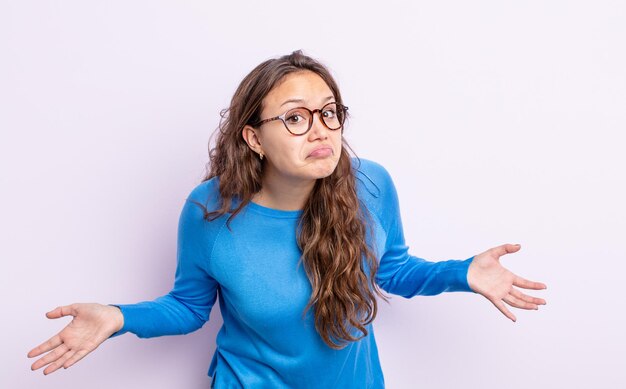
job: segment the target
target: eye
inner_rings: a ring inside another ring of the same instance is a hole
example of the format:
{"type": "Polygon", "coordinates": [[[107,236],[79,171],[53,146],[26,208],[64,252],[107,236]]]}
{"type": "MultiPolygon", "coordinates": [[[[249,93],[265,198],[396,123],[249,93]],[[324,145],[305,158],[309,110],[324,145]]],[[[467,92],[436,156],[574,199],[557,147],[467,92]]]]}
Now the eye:
{"type": "Polygon", "coordinates": [[[287,112],[285,116],[285,121],[287,124],[291,124],[295,125],[297,124],[301,124],[307,121],[308,119],[308,112],[298,108],[297,108],[287,112]]]}
{"type": "Polygon", "coordinates": [[[290,124],[296,124],[301,122],[301,121],[305,119],[298,113],[296,113],[286,118],[286,121],[290,124]]]}
{"type": "Polygon", "coordinates": [[[332,118],[335,117],[336,113],[335,109],[329,109],[331,108],[324,110],[323,113],[324,117],[328,118],[332,118]]]}

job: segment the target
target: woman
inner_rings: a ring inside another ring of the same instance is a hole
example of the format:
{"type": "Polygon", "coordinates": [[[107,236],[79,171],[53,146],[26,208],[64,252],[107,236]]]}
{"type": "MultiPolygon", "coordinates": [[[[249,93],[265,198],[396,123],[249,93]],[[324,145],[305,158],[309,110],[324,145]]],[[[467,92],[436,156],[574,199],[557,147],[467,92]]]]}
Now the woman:
{"type": "Polygon", "coordinates": [[[500,256],[518,251],[521,246],[505,244],[465,260],[430,262],[410,255],[404,241],[396,191],[387,170],[373,162],[350,157],[342,131],[348,112],[334,78],[323,65],[298,51],[260,64],[241,82],[221,122],[215,148],[210,151],[210,171],[205,180],[191,192],[182,210],[179,224],[177,277],[172,292],[153,301],[127,305],[76,304],[57,308],[46,315],[51,318],[73,315],[73,321],[59,333],[29,352],[29,358],[49,352],[31,365],[34,370],[46,366],[45,375],[73,365],[108,338],[128,332],[144,337],[190,333],[207,322],[212,307],[218,297],[224,323],[217,337],[217,347],[209,371],[214,387],[335,387],[376,388],[385,386],[371,324],[377,313],[377,296],[384,297],[381,290],[407,297],[454,291],[472,291],[487,297],[507,318],[516,319],[503,303],[522,309],[535,309],[546,301],[526,295],[515,288],[544,289],[545,285],[516,276],[498,264],[500,256]]]}

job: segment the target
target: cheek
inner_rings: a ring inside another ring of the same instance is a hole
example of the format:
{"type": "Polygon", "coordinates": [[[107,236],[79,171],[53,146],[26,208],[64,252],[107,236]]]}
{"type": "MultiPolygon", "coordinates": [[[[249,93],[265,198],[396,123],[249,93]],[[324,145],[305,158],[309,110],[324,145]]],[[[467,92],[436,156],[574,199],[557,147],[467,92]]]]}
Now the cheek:
{"type": "Polygon", "coordinates": [[[334,154],[333,159],[339,159],[339,158],[341,154],[343,143],[343,139],[342,135],[338,130],[337,132],[333,132],[331,136],[330,135],[329,140],[332,145],[334,150],[334,154]]]}
{"type": "Polygon", "coordinates": [[[276,166],[288,169],[293,166],[301,164],[301,156],[303,148],[301,142],[297,142],[296,139],[284,140],[277,142],[273,142],[267,145],[269,158],[273,161],[276,166]]]}
{"type": "Polygon", "coordinates": [[[332,139],[337,151],[340,152],[342,147],[343,136],[342,135],[340,131],[338,130],[334,135],[332,139]]]}

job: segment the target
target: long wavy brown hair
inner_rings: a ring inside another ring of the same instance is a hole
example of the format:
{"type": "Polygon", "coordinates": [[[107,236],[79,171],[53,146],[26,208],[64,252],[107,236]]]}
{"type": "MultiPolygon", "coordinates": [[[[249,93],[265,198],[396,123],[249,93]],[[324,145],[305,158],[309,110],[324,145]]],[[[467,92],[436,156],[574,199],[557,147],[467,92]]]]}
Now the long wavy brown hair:
{"type": "MultiPolygon", "coordinates": [[[[298,224],[297,241],[302,253],[301,261],[312,287],[312,294],[303,314],[312,308],[314,312],[315,329],[330,348],[338,349],[367,335],[366,325],[372,322],[377,313],[376,294],[385,299],[375,281],[378,264],[373,249],[368,246],[366,239],[369,213],[357,198],[355,176],[346,140],[342,135],[342,149],[337,167],[330,176],[318,179],[305,205],[298,224]]],[[[337,103],[343,103],[337,83],[324,65],[298,50],[290,54],[263,62],[250,72],[239,85],[231,101],[229,108],[222,111],[214,148],[209,145],[210,159],[204,181],[218,176],[221,207],[210,212],[204,207],[205,219],[211,221],[229,212],[228,222],[240,212],[262,188],[264,164],[249,147],[242,136],[243,127],[259,121],[264,97],[290,73],[309,70],[320,76],[331,90],[337,103]],[[235,198],[241,200],[236,207],[232,209],[235,198]]]]}

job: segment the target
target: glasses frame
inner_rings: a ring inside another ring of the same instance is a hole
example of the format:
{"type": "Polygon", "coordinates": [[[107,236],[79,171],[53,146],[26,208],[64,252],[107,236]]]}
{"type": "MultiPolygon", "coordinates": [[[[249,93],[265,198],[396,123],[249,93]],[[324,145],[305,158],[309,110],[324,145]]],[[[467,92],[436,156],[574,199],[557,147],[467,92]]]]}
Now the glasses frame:
{"type": "Polygon", "coordinates": [[[261,120],[252,125],[254,127],[259,127],[265,123],[277,120],[281,120],[288,132],[296,136],[301,136],[307,134],[310,130],[315,119],[314,113],[319,112],[320,120],[324,126],[328,129],[332,131],[338,130],[343,128],[345,121],[345,116],[348,110],[348,107],[342,104],[334,102],[329,102],[319,109],[311,110],[305,107],[299,107],[291,108],[281,115],[266,119],[261,120]],[[290,130],[285,120],[286,115],[291,111],[298,109],[303,109],[309,112],[311,116],[311,120],[309,121],[307,130],[302,133],[295,133],[290,130]],[[323,109],[332,104],[335,104],[337,107],[337,112],[342,109],[344,117],[340,127],[333,129],[328,126],[325,122],[322,115],[323,109]]]}

